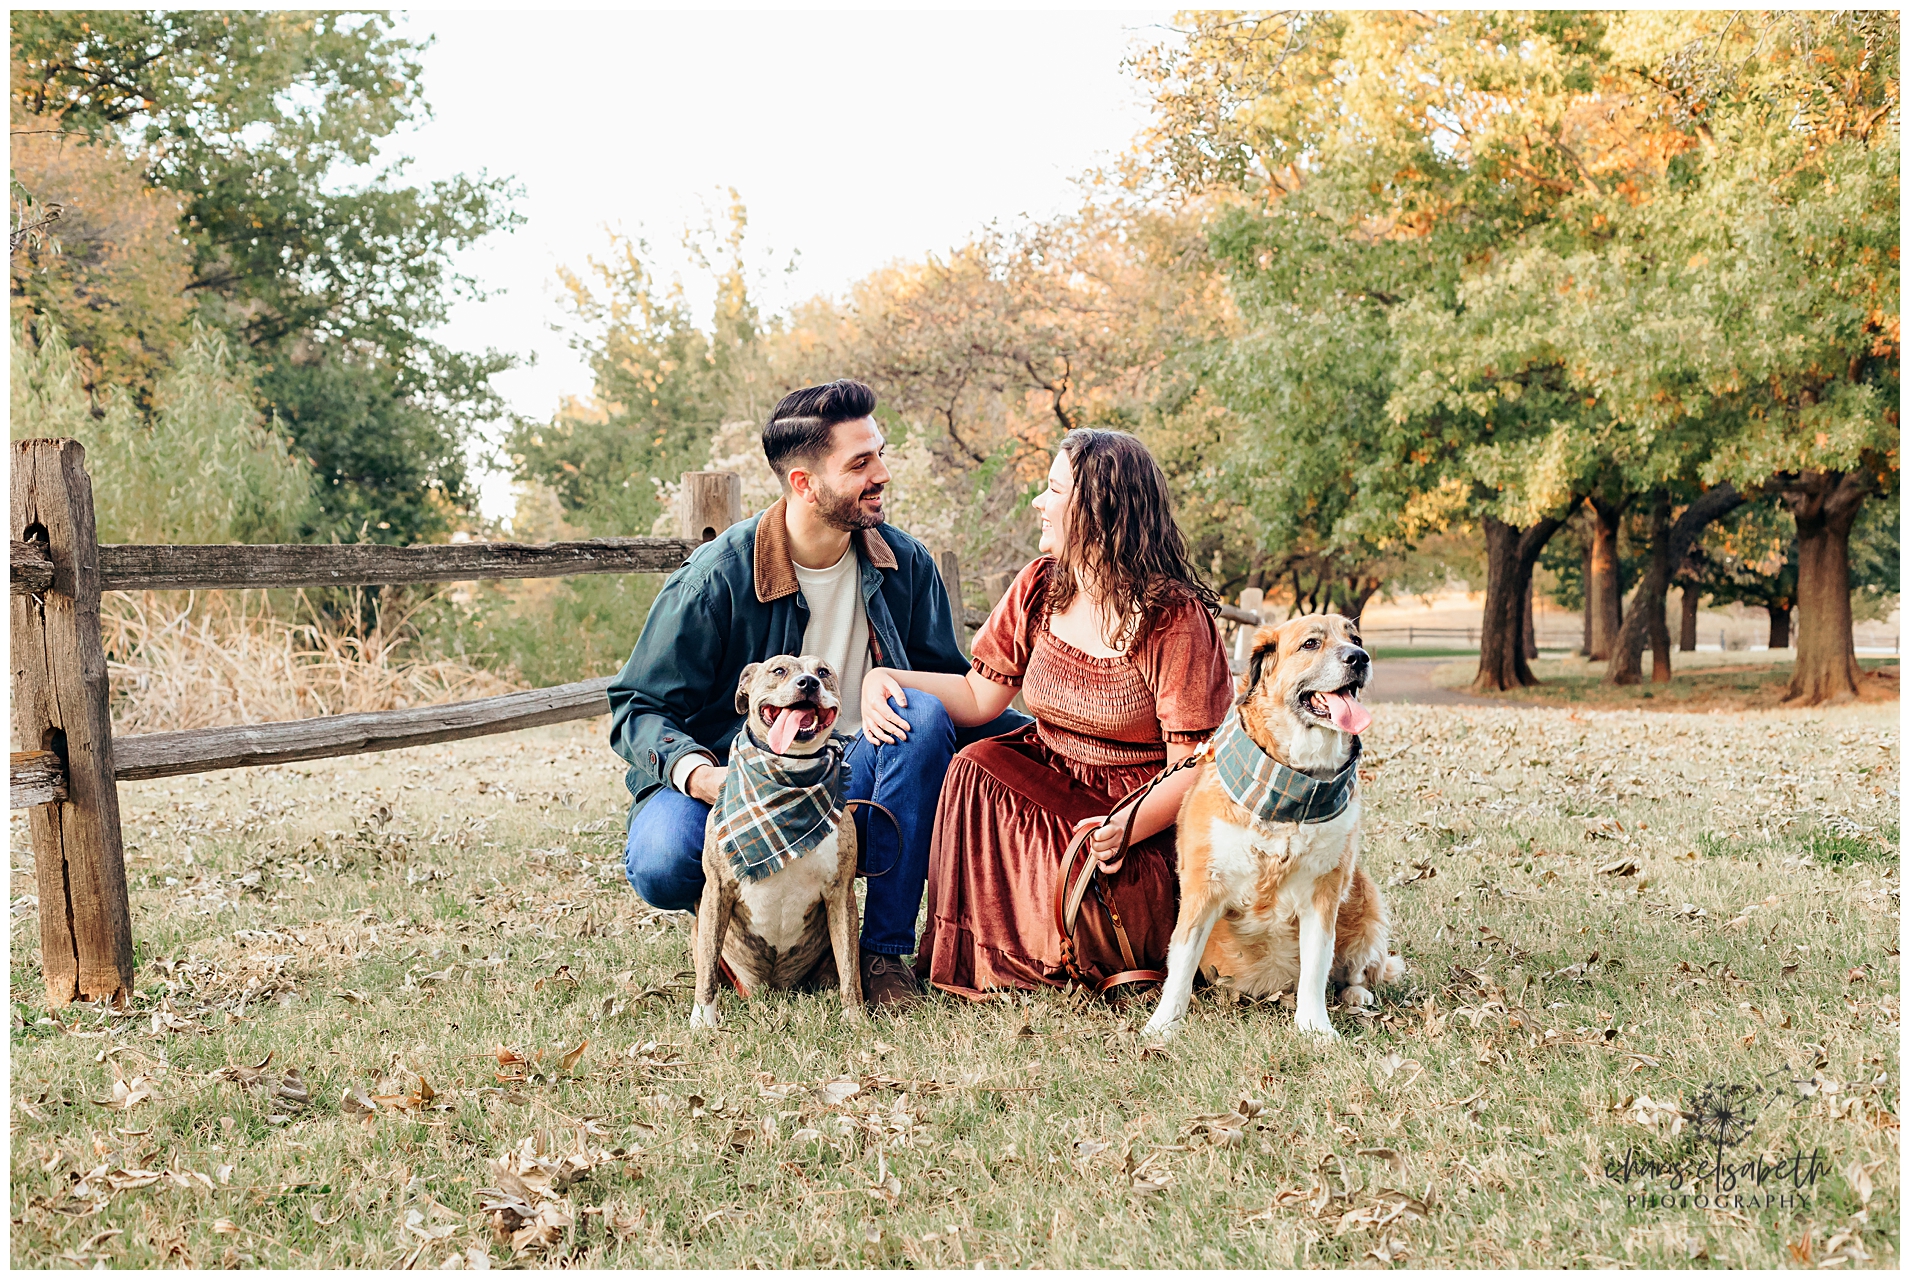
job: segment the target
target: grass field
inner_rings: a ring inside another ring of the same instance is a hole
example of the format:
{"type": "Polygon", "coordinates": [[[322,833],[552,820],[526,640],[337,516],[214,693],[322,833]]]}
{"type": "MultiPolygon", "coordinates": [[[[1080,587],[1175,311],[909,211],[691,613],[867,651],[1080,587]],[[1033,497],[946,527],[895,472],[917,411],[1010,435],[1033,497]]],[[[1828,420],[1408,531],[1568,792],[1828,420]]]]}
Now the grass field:
{"type": "Polygon", "coordinates": [[[42,1007],[30,856],[16,815],[12,845],[11,1262],[18,1266],[949,1266],[1898,1266],[1900,1259],[1898,740],[1895,707],[1719,715],[1383,705],[1368,735],[1367,861],[1388,895],[1409,974],[1367,1017],[1335,1014],[1345,1040],[1325,1047],[1298,1038],[1287,1007],[1199,998],[1186,1033],[1162,1051],[1135,1038],[1145,1014],[1053,993],[977,1007],[943,999],[904,1020],[843,1026],[829,997],[729,998],[722,1032],[689,1032],[688,919],[646,910],[620,877],[621,783],[598,722],[402,753],[123,786],[140,989],[130,1012],[42,1007]],[[1714,1150],[1773,1176],[1741,1183],[1728,1207],[1638,1203],[1669,1184],[1638,1167],[1714,1150]]]}

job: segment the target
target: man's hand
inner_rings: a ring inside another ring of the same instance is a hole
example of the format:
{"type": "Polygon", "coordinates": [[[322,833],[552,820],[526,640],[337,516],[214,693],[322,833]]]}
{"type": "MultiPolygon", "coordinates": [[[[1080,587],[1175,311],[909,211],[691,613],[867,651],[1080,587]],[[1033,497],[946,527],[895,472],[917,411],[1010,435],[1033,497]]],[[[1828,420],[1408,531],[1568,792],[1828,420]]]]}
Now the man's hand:
{"type": "Polygon", "coordinates": [[[686,791],[692,798],[711,805],[716,804],[727,775],[727,769],[713,764],[703,764],[692,770],[685,783],[686,791]]]}
{"type": "Polygon", "coordinates": [[[900,707],[908,706],[907,692],[889,668],[874,668],[865,674],[861,689],[862,717],[862,731],[870,740],[887,746],[907,739],[909,727],[907,723],[888,702],[892,696],[900,707]]]}
{"type": "Polygon", "coordinates": [[[1100,865],[1100,871],[1110,876],[1118,872],[1124,863],[1124,856],[1115,856],[1120,852],[1121,828],[1108,823],[1108,817],[1104,815],[1081,820],[1074,825],[1073,832],[1078,835],[1083,828],[1098,828],[1087,842],[1087,851],[1100,865]]]}

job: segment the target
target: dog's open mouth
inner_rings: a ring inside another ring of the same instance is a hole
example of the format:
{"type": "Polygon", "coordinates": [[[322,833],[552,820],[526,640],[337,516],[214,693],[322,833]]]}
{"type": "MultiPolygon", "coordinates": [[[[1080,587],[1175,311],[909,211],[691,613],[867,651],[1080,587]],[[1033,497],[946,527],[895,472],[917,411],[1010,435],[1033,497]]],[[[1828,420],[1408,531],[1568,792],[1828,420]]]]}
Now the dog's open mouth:
{"type": "Polygon", "coordinates": [[[1305,695],[1303,701],[1309,711],[1318,718],[1329,722],[1339,731],[1355,734],[1362,732],[1371,723],[1371,716],[1359,701],[1357,684],[1349,684],[1336,691],[1315,691],[1305,695]]]}
{"type": "Polygon", "coordinates": [[[827,731],[837,718],[839,709],[821,707],[813,701],[800,701],[787,706],[761,705],[760,714],[769,731],[768,745],[774,753],[783,754],[794,741],[810,741],[819,733],[827,731]]]}

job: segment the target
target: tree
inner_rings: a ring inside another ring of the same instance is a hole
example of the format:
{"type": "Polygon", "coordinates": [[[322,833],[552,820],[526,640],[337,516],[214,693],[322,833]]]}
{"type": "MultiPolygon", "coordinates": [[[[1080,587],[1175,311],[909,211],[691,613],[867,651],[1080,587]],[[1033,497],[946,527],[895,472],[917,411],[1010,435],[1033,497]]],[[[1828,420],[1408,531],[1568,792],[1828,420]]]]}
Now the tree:
{"type": "Polygon", "coordinates": [[[1709,595],[1714,604],[1742,603],[1766,609],[1769,617],[1769,649],[1781,650],[1790,648],[1791,623],[1797,597],[1798,565],[1794,530],[1775,500],[1748,503],[1732,519],[1715,524],[1689,558],[1690,578],[1684,590],[1694,604],[1700,595],[1709,595]]]}
{"type": "Polygon", "coordinates": [[[1848,533],[1868,495],[1894,492],[1897,483],[1899,347],[1897,25],[1887,16],[1835,14],[1754,15],[1633,13],[1614,20],[1611,42],[1661,119],[1690,143],[1673,154],[1649,200],[1609,208],[1610,234],[1565,252],[1537,245],[1498,273],[1508,289],[1553,312],[1551,345],[1612,421],[1665,457],[1667,434],[1691,436],[1677,482],[1773,489],[1797,519],[1799,538],[1799,653],[1788,697],[1807,703],[1853,695],[1857,678],[1849,611],[1848,533]]]}
{"type": "Polygon", "coordinates": [[[507,443],[520,477],[554,490],[566,521],[596,537],[646,534],[662,511],[658,491],[685,471],[702,467],[717,423],[741,418],[761,422],[782,393],[771,378],[768,332],[748,291],[748,271],[743,252],[746,216],[737,202],[723,244],[729,258],[714,273],[714,319],[710,330],[699,328],[682,282],[665,288],[651,275],[648,244],[620,234],[612,236],[607,255],[588,258],[584,274],[560,268],[574,322],[572,345],[586,354],[594,376],[590,398],[568,402],[549,423],[519,422],[507,443]]]}
{"type": "Polygon", "coordinates": [[[13,109],[10,166],[15,205],[57,206],[61,213],[49,233],[10,255],[12,323],[34,332],[59,330],[61,342],[75,353],[86,390],[99,401],[114,386],[127,389],[141,409],[149,409],[154,380],[189,330],[191,306],[185,290],[191,276],[191,252],[178,230],[181,211],[178,197],[147,185],[142,166],[114,143],[66,134],[55,119],[28,114],[16,104],[13,109]]]}
{"type": "MultiPolygon", "coordinates": [[[[1367,465],[1355,504],[1363,514],[1337,527],[1399,537],[1412,528],[1477,522],[1488,541],[1487,616],[1478,687],[1501,688],[1532,681],[1521,654],[1524,606],[1533,561],[1558,523],[1634,447],[1619,423],[1584,390],[1577,367],[1543,343],[1546,318],[1500,276],[1524,254],[1573,252],[1600,240],[1619,211],[1664,175],[1675,155],[1695,144],[1652,113],[1635,72],[1619,64],[1607,41],[1609,18],[1598,14],[1197,14],[1184,44],[1143,55],[1138,68],[1156,87],[1155,151],[1172,180],[1192,189],[1237,191],[1292,238],[1284,286],[1297,310],[1346,310],[1356,300],[1384,318],[1395,359],[1385,411],[1391,425],[1366,424],[1353,454],[1367,465]]],[[[1276,271],[1285,246],[1269,244],[1256,265],[1276,271]]]]}
{"type": "Polygon", "coordinates": [[[248,367],[232,358],[222,334],[198,326],[154,388],[152,412],[142,415],[126,390],[111,386],[89,391],[81,362],[54,325],[43,321],[39,340],[14,324],[11,372],[11,429],[15,439],[49,436],[76,438],[86,448],[101,542],[176,543],[277,542],[292,540],[307,518],[314,493],[311,469],[259,415],[248,367]]]}
{"type": "Polygon", "coordinates": [[[214,11],[44,11],[13,14],[14,101],[68,134],[114,140],[142,156],[151,185],[178,194],[194,272],[185,286],[200,318],[225,328],[262,366],[258,386],[327,479],[311,532],[400,540],[441,535],[464,499],[462,459],[476,423],[496,416],[501,406],[488,381],[509,359],[449,352],[428,337],[454,301],[476,287],[448,267],[452,252],[516,220],[507,211],[508,184],[481,175],[418,186],[400,185],[402,165],[386,167],[356,186],[340,181],[346,169],[376,165],[380,140],[428,112],[419,90],[421,45],[392,35],[392,19],[379,13],[214,11]],[[397,448],[373,437],[396,423],[403,441],[397,448]]]}

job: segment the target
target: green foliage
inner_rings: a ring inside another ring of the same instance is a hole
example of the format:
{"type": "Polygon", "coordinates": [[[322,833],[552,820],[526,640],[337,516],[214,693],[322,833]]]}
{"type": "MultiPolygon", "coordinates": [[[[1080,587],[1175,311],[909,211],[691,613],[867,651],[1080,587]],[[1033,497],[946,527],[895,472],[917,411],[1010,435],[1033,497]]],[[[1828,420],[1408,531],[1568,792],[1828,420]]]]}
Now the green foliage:
{"type": "Polygon", "coordinates": [[[655,573],[574,577],[520,586],[508,591],[491,587],[466,607],[442,603],[418,624],[427,649],[433,654],[480,664],[498,671],[513,673],[530,687],[546,687],[615,673],[625,661],[664,579],[655,573]]]}
{"type": "Polygon", "coordinates": [[[476,423],[496,417],[502,407],[487,379],[511,362],[503,356],[451,353],[427,336],[475,286],[448,267],[451,253],[518,219],[505,210],[508,184],[482,175],[411,187],[399,183],[402,165],[376,170],[380,140],[429,113],[419,90],[422,45],[392,35],[392,19],[378,12],[46,11],[13,15],[14,96],[23,107],[71,132],[96,134],[143,150],[150,182],[180,196],[180,230],[190,246],[197,311],[254,352],[264,372],[257,385],[328,481],[310,533],[398,540],[441,535],[463,500],[462,457],[476,423]],[[372,174],[356,186],[345,178],[355,168],[372,174]]]}
{"type": "Polygon", "coordinates": [[[47,324],[37,344],[16,324],[12,338],[11,431],[14,439],[55,436],[78,439],[86,449],[101,542],[202,543],[293,541],[308,518],[313,499],[312,472],[260,418],[247,366],[233,359],[221,334],[199,327],[156,386],[151,418],[140,416],[125,393],[108,391],[95,417],[79,363],[57,329],[47,324]]]}
{"type": "Polygon", "coordinates": [[[446,415],[432,412],[408,386],[404,366],[361,356],[337,343],[317,350],[316,358],[295,360],[284,354],[273,359],[259,372],[258,383],[282,424],[315,470],[317,490],[306,533],[317,537],[404,545],[442,538],[468,495],[462,433],[446,415]]]}
{"type": "Polygon", "coordinates": [[[520,478],[547,486],[557,494],[566,520],[596,537],[647,534],[662,510],[658,487],[704,465],[715,426],[731,417],[762,421],[781,393],[771,391],[762,321],[748,291],[743,246],[746,219],[740,204],[733,204],[725,244],[729,259],[716,274],[714,327],[707,331],[697,327],[683,286],[660,287],[646,262],[647,244],[615,235],[606,257],[588,259],[588,276],[560,271],[578,329],[572,343],[589,357],[594,387],[589,402],[568,404],[551,423],[519,422],[507,442],[520,478]]]}

